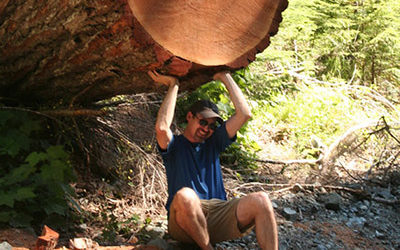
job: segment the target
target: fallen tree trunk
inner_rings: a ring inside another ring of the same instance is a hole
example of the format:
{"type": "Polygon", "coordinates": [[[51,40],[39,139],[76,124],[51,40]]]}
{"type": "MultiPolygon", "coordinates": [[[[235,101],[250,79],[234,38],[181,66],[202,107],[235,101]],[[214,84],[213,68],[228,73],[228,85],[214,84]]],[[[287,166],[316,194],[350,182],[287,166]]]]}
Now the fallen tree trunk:
{"type": "Polygon", "coordinates": [[[281,12],[287,7],[287,0],[217,1],[182,1],[104,0],[100,1],[18,0],[13,1],[5,0],[0,5],[0,98],[30,105],[38,104],[67,106],[73,103],[86,103],[110,97],[119,94],[127,94],[162,91],[146,74],[147,70],[156,69],[163,73],[181,77],[181,90],[191,90],[208,81],[216,71],[223,69],[239,69],[255,59],[255,54],[268,46],[270,36],[276,34],[281,18],[281,12]]]}

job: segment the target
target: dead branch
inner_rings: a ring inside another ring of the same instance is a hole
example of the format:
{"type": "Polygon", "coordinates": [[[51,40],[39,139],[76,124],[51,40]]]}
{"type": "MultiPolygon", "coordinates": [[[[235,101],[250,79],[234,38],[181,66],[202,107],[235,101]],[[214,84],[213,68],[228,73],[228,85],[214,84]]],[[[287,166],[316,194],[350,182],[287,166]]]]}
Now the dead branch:
{"type": "Polygon", "coordinates": [[[107,113],[107,111],[103,110],[81,109],[73,110],[75,109],[55,110],[43,110],[39,111],[26,108],[15,107],[1,106],[0,110],[5,110],[20,111],[34,114],[46,117],[47,118],[60,122],[59,120],[54,117],[61,116],[98,116],[103,115],[107,113]]]}
{"type": "Polygon", "coordinates": [[[286,160],[279,160],[263,159],[259,159],[253,158],[252,160],[256,161],[257,162],[275,164],[287,165],[294,164],[308,164],[312,165],[316,164],[320,162],[323,156],[321,154],[320,157],[317,159],[304,159],[286,160]]]}
{"type": "Polygon", "coordinates": [[[107,114],[107,111],[105,110],[101,110],[81,109],[67,109],[65,110],[56,110],[46,111],[42,111],[42,113],[52,116],[61,116],[68,117],[87,116],[99,116],[107,114]]]}
{"type": "Polygon", "coordinates": [[[381,118],[385,126],[384,127],[384,128],[391,137],[399,144],[400,144],[400,140],[398,139],[391,133],[390,128],[390,127],[386,121],[385,117],[383,115],[382,118],[381,118]]]}
{"type": "Polygon", "coordinates": [[[2,106],[1,105],[0,110],[7,110],[16,111],[25,112],[41,116],[48,118],[55,121],[59,123],[63,123],[61,121],[50,115],[45,113],[45,112],[33,110],[32,109],[16,107],[2,106]]]}
{"type": "Polygon", "coordinates": [[[340,160],[339,163],[339,164],[344,171],[353,179],[357,181],[360,181],[361,178],[357,178],[352,175],[340,160]]]}
{"type": "Polygon", "coordinates": [[[399,150],[391,160],[390,164],[389,165],[385,170],[384,175],[386,177],[388,172],[392,166],[393,166],[395,161],[397,160],[400,155],[400,151],[399,150]]]}
{"type": "Polygon", "coordinates": [[[269,193],[282,193],[286,192],[291,191],[297,192],[305,190],[309,190],[311,191],[321,189],[348,192],[364,199],[372,200],[381,203],[389,205],[396,205],[400,204],[400,200],[395,199],[393,200],[389,200],[378,197],[375,196],[362,189],[357,189],[341,186],[328,185],[314,184],[301,184],[297,183],[293,184],[270,184],[256,182],[246,183],[234,189],[236,193],[243,193],[238,190],[245,189],[252,189],[256,188],[269,193]],[[275,188],[282,188],[277,190],[272,190],[275,188]]]}
{"type": "Polygon", "coordinates": [[[331,165],[339,156],[346,152],[350,149],[350,145],[354,143],[359,137],[357,134],[358,131],[377,126],[380,123],[374,122],[368,122],[366,123],[357,125],[357,126],[352,127],[349,129],[341,136],[332,143],[328,148],[326,152],[324,152],[324,156],[321,161],[321,172],[325,172],[327,166],[331,165]]]}

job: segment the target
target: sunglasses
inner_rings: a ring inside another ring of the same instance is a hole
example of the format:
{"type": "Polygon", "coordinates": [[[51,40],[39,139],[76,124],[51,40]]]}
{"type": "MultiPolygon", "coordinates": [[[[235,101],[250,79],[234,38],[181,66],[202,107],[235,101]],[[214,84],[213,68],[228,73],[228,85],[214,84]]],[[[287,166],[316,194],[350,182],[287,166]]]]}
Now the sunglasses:
{"type": "Polygon", "coordinates": [[[195,116],[199,121],[200,126],[204,127],[208,126],[209,129],[214,130],[218,127],[217,126],[216,122],[211,123],[207,123],[209,122],[205,119],[201,119],[196,116],[195,116]]]}

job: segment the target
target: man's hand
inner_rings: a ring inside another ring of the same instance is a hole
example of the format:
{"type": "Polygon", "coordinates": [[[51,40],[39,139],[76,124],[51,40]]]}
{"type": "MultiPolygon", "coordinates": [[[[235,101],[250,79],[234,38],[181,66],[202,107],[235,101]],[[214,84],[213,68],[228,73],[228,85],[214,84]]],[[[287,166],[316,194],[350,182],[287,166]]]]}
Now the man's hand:
{"type": "Polygon", "coordinates": [[[221,72],[217,72],[215,75],[214,73],[213,80],[218,80],[222,82],[226,82],[224,81],[226,80],[228,75],[229,75],[231,74],[227,71],[223,71],[221,72]]]}
{"type": "Polygon", "coordinates": [[[178,85],[178,79],[174,77],[160,74],[154,70],[150,71],[148,71],[148,74],[155,82],[160,83],[169,87],[173,86],[174,85],[178,85]]]}

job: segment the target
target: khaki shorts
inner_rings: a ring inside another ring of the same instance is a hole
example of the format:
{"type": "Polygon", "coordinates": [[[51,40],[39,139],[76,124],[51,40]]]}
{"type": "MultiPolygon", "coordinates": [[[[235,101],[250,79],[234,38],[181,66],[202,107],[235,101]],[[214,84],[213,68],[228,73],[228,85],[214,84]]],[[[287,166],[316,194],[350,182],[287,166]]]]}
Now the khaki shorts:
{"type": "MultiPolygon", "coordinates": [[[[239,224],[236,215],[236,210],[240,199],[233,199],[229,201],[226,201],[218,199],[213,199],[209,200],[201,200],[201,206],[207,222],[207,226],[210,238],[212,244],[223,241],[230,240],[244,236],[251,232],[252,228],[254,227],[254,223],[251,224],[244,227],[239,224]]],[[[176,213],[172,205],[171,207],[168,224],[168,230],[170,235],[175,239],[181,242],[188,243],[195,243],[187,233],[177,225],[175,218],[176,213]]]]}

